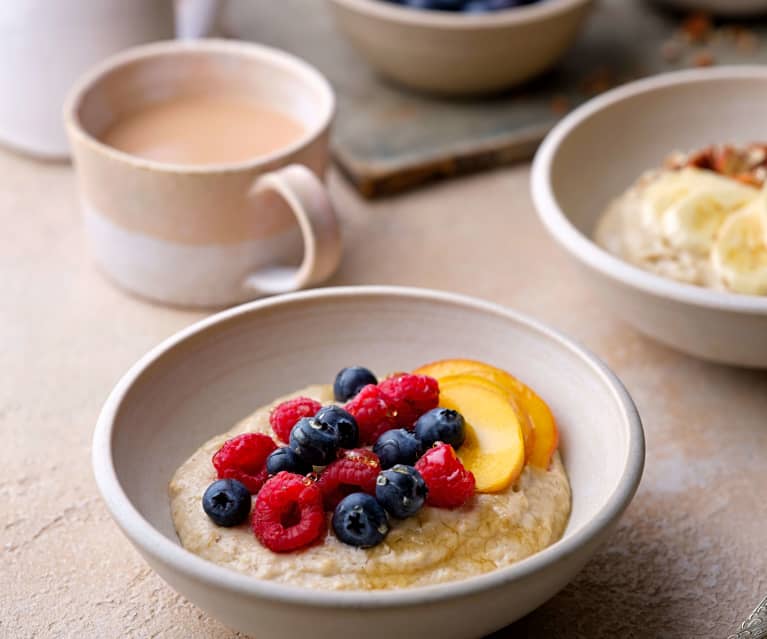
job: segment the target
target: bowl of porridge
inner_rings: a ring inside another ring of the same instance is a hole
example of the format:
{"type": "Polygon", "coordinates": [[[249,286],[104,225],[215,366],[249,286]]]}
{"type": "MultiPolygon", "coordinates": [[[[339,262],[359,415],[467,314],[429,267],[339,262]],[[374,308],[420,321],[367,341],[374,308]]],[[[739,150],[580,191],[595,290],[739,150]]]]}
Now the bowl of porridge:
{"type": "Polygon", "coordinates": [[[354,633],[363,619],[370,637],[427,635],[435,626],[447,638],[482,637],[525,615],[566,585],[605,539],[637,489],[645,456],[641,422],[627,391],[601,361],[564,337],[503,307],[447,293],[394,287],[358,287],[320,290],[255,302],[212,316],[167,340],[139,361],[118,384],[103,408],[94,436],[93,461],[98,485],[113,517],[147,562],[177,591],[231,628],[260,637],[336,637],[354,633]]]}
{"type": "Polygon", "coordinates": [[[767,104],[767,71],[758,67],[725,67],[670,73],[625,85],[583,105],[553,129],[537,153],[532,174],[532,188],[537,211],[551,236],[575,258],[590,285],[599,292],[603,304],[640,331],[680,351],[715,362],[758,368],[767,368],[767,244],[767,198],[764,186],[767,175],[767,134],[757,115],[767,104]]]}

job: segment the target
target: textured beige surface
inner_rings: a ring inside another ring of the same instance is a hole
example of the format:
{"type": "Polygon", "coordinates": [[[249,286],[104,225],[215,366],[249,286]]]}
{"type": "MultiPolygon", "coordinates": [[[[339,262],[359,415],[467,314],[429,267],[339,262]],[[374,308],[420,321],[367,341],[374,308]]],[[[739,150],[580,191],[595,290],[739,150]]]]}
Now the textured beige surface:
{"type": "MultiPolygon", "coordinates": [[[[374,205],[361,202],[335,175],[331,186],[345,222],[347,254],[333,284],[386,283],[428,286],[477,295],[531,313],[576,337],[604,357],[630,387],[646,423],[648,459],[643,485],[610,542],[563,593],[498,637],[724,637],[767,591],[764,488],[767,484],[767,374],[702,364],[649,342],[602,312],[563,254],[548,240],[534,215],[527,188],[528,170],[521,167],[449,183],[374,205]]],[[[102,401],[125,368],[158,341],[202,315],[148,305],[112,288],[91,265],[80,227],[73,179],[68,166],[38,164],[0,151],[0,371],[0,433],[4,439],[0,459],[0,637],[112,637],[227,638],[235,635],[177,596],[149,570],[109,518],[97,494],[90,470],[90,436],[102,401]]]]}

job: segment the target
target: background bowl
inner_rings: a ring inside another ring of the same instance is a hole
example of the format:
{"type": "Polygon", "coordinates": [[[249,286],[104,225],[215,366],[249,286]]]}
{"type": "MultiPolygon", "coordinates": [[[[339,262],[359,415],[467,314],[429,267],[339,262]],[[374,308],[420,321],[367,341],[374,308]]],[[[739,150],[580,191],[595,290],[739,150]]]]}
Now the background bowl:
{"type": "Polygon", "coordinates": [[[414,9],[376,0],[330,0],[330,5],[339,28],[370,64],[384,75],[409,87],[430,92],[449,94],[465,94],[497,91],[523,82],[553,66],[572,43],[592,4],[592,0],[545,0],[541,3],[485,14],[468,15],[439,11],[414,9]]]}
{"type": "Polygon", "coordinates": [[[118,384],[104,406],[94,435],[93,460],[98,486],[116,522],[149,563],[173,588],[232,628],[266,639],[316,639],[358,636],[360,627],[368,638],[429,636],[436,627],[444,639],[479,637],[512,622],[544,602],[571,580],[608,534],[636,490],[643,469],[644,441],[640,420],[631,399],[615,376],[590,354],[554,332],[495,305],[444,293],[385,287],[362,287],[318,290],[255,302],[215,315],[170,338],[139,361],[118,384]],[[572,514],[564,538],[549,548],[513,566],[464,581],[410,590],[340,593],[305,589],[259,580],[219,567],[184,550],[178,543],[170,517],[166,484],[177,466],[205,441],[278,395],[314,382],[332,380],[339,367],[359,362],[381,372],[407,369],[444,357],[474,357],[507,368],[535,387],[549,402],[561,427],[561,449],[573,491],[572,514]]]}
{"type": "Polygon", "coordinates": [[[693,150],[715,143],[741,143],[764,140],[765,130],[761,115],[767,108],[767,69],[760,67],[725,67],[716,69],[682,71],[635,82],[609,92],[575,110],[550,132],[535,157],[532,175],[533,197],[540,216],[552,236],[583,265],[590,285],[601,295],[602,303],[637,329],[676,349],[717,362],[754,367],[767,367],[767,298],[733,294],[680,283],[640,269],[604,251],[590,239],[597,220],[609,202],[621,194],[647,169],[659,166],[673,150],[693,150]]]}

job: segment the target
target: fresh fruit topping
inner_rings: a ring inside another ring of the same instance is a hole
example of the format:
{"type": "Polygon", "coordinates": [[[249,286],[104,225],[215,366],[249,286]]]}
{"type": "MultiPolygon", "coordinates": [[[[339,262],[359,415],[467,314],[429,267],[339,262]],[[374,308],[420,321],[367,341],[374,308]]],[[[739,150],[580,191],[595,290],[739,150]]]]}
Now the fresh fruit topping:
{"type": "Polygon", "coordinates": [[[503,370],[478,361],[462,359],[436,361],[420,368],[416,371],[433,376],[440,380],[450,376],[462,374],[469,374],[487,379],[499,385],[511,395],[522,412],[521,427],[522,425],[527,460],[532,465],[546,470],[549,466],[551,457],[558,444],[558,432],[554,418],[547,404],[530,388],[503,370]]]}
{"type": "Polygon", "coordinates": [[[375,493],[376,498],[391,516],[402,519],[412,516],[421,509],[427,496],[427,485],[418,470],[411,466],[397,464],[390,469],[382,471],[376,480],[375,493]]]}
{"type": "Polygon", "coordinates": [[[470,13],[487,13],[519,7],[539,2],[542,0],[386,0],[388,2],[415,9],[470,13]]]}
{"type": "Polygon", "coordinates": [[[447,408],[435,408],[424,414],[415,423],[415,435],[421,442],[424,449],[428,449],[437,442],[449,443],[455,450],[459,450],[465,439],[465,424],[463,416],[457,411],[447,408]]]}
{"type": "Polygon", "coordinates": [[[444,407],[459,411],[465,418],[466,439],[458,454],[465,467],[473,473],[476,480],[476,490],[483,493],[501,491],[514,482],[523,470],[525,459],[524,441],[521,426],[521,416],[508,393],[502,388],[486,379],[470,375],[458,375],[442,379],[440,402],[444,407]]]}
{"type": "Polygon", "coordinates": [[[382,468],[386,469],[390,468],[396,464],[414,465],[421,454],[422,450],[421,443],[414,434],[406,429],[402,428],[387,431],[380,436],[373,447],[373,452],[378,456],[382,468]]]}
{"type": "Polygon", "coordinates": [[[313,469],[312,465],[300,458],[290,447],[286,446],[274,450],[269,456],[266,461],[266,467],[269,475],[275,475],[281,471],[285,471],[300,475],[305,475],[311,473],[313,469]]]}
{"type": "Polygon", "coordinates": [[[470,0],[464,3],[462,11],[466,13],[489,13],[518,7],[536,3],[542,0],[470,0]]]}
{"type": "Polygon", "coordinates": [[[212,462],[220,479],[235,479],[242,482],[252,495],[258,493],[268,476],[266,465],[266,460],[270,453],[275,450],[276,445],[272,439],[266,435],[259,433],[244,433],[229,440],[213,455],[212,462]]]}
{"type": "Polygon", "coordinates": [[[343,368],[336,376],[333,386],[334,396],[336,401],[343,402],[347,401],[355,396],[367,385],[371,384],[376,385],[378,381],[374,374],[369,370],[363,367],[358,366],[343,368]]]}
{"type": "Polygon", "coordinates": [[[382,542],[390,530],[385,509],[372,496],[365,493],[354,493],[344,498],[335,509],[332,519],[332,526],[337,537],[342,542],[356,547],[367,548],[375,546],[382,542]]]}
{"type": "Polygon", "coordinates": [[[356,397],[345,405],[345,409],[355,417],[359,430],[359,436],[360,444],[373,444],[382,433],[396,427],[394,411],[388,404],[387,399],[378,386],[373,384],[363,387],[356,397]]]}
{"type": "Polygon", "coordinates": [[[439,399],[439,386],[435,379],[425,375],[401,374],[385,379],[379,384],[379,388],[387,399],[389,406],[394,410],[396,426],[412,429],[414,423],[421,415],[437,406],[439,399]]]}
{"type": "Polygon", "coordinates": [[[256,500],[251,520],[251,526],[255,535],[263,545],[274,552],[291,552],[307,546],[318,540],[325,533],[327,524],[319,488],[308,478],[283,471],[268,480],[264,485],[256,500]]]}
{"type": "Polygon", "coordinates": [[[203,494],[202,503],[203,510],[216,525],[226,527],[236,526],[246,521],[251,509],[251,494],[243,483],[234,479],[219,479],[211,484],[203,494]]]}
{"type": "Polygon", "coordinates": [[[426,503],[432,506],[446,508],[456,508],[462,506],[473,496],[475,489],[475,479],[472,473],[465,468],[449,444],[438,444],[425,452],[416,464],[415,469],[421,474],[426,484],[428,491],[426,503]]]}
{"type": "MultiPolygon", "coordinates": [[[[767,295],[767,244],[764,240],[767,236],[767,208],[762,201],[760,208],[749,206],[734,214],[722,225],[711,255],[714,271],[728,289],[738,293],[757,295],[767,295]]],[[[760,196],[761,201],[765,196],[760,196]]]]}
{"type": "Polygon", "coordinates": [[[293,428],[290,434],[289,443],[290,448],[305,462],[314,466],[324,466],[334,460],[339,441],[339,435],[335,428],[312,417],[304,417],[299,420],[293,428]]]}
{"type": "Polygon", "coordinates": [[[291,430],[301,418],[314,416],[322,407],[320,403],[312,399],[305,397],[298,397],[284,402],[275,407],[271,413],[269,419],[271,427],[280,440],[287,443],[289,440],[291,430]]]}
{"type": "Polygon", "coordinates": [[[340,406],[331,405],[323,408],[314,416],[316,420],[333,428],[337,431],[338,437],[338,444],[340,448],[349,449],[357,447],[359,443],[359,431],[357,423],[354,416],[340,406]]]}
{"type": "Polygon", "coordinates": [[[348,495],[357,492],[363,492],[374,496],[376,489],[376,479],[381,469],[378,457],[372,452],[366,449],[354,449],[343,452],[341,457],[328,465],[322,473],[317,483],[322,493],[326,510],[332,511],[342,499],[348,495]]]}

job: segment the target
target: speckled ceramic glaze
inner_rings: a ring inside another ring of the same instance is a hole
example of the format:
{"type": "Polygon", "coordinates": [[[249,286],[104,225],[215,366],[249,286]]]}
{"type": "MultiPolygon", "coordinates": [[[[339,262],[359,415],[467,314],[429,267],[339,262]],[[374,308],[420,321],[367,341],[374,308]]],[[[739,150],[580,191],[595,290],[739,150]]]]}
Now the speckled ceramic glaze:
{"type": "Polygon", "coordinates": [[[565,52],[574,40],[592,4],[592,0],[546,0],[537,4],[486,14],[466,15],[440,11],[414,9],[378,0],[331,0],[330,5],[339,28],[376,69],[385,75],[409,87],[436,93],[463,94],[497,91],[525,81],[551,67],[565,52]]]}
{"type": "Polygon", "coordinates": [[[767,299],[718,291],[681,283],[645,271],[606,252],[591,240],[599,215],[645,171],[660,165],[670,152],[694,150],[713,143],[747,143],[764,139],[764,126],[758,114],[767,109],[767,70],[761,67],[727,67],[666,74],[626,85],[589,102],[570,114],[548,135],[535,158],[532,175],[533,197],[540,216],[552,236],[584,266],[584,275],[599,294],[604,305],[638,329],[668,345],[698,357],[729,364],[767,368],[767,299]]]}
{"type": "Polygon", "coordinates": [[[445,639],[480,637],[510,623],[544,602],[572,579],[605,538],[633,496],[645,462],[642,424],[629,395],[614,375],[592,355],[555,332],[499,306],[445,293],[405,288],[363,287],[320,290],[251,303],[213,316],[172,337],[140,360],[120,381],[105,404],[93,440],[93,462],[98,485],[115,520],[153,568],[178,591],[230,627],[263,639],[326,639],[358,635],[362,626],[369,639],[431,636],[436,627],[445,639]],[[206,440],[273,398],[293,388],[332,379],[339,368],[354,361],[384,371],[411,369],[425,362],[447,357],[472,357],[506,368],[537,389],[550,405],[560,425],[562,457],[572,486],[572,513],[563,538],[545,550],[510,567],[461,581],[400,591],[366,592],[327,592],[260,580],[212,564],[183,549],[176,538],[167,499],[167,485],[176,468],[206,440]]]}

